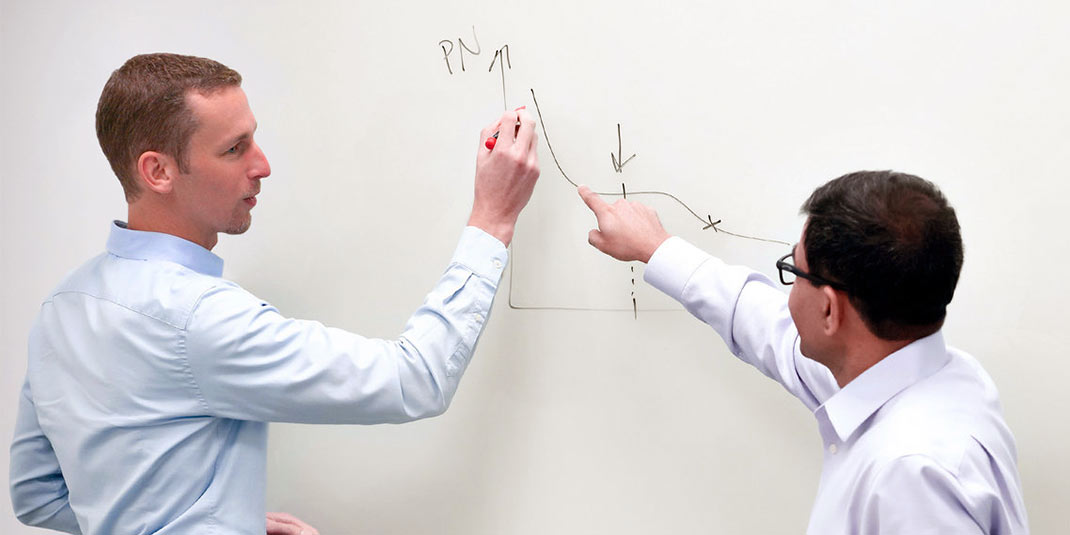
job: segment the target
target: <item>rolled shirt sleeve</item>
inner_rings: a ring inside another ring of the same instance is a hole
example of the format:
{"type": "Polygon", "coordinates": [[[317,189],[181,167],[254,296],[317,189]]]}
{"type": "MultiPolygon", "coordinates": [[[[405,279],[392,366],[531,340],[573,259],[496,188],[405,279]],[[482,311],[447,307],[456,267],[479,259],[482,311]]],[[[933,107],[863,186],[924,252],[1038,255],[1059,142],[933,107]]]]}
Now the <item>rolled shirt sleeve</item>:
{"type": "Polygon", "coordinates": [[[191,381],[206,411],[217,416],[244,420],[351,424],[397,423],[438,415],[448,408],[488,319],[500,278],[508,258],[504,244],[478,228],[466,227],[455,253],[445,272],[395,340],[372,339],[313,321],[288,318],[237,285],[225,283],[212,287],[200,297],[183,332],[191,381]]]}

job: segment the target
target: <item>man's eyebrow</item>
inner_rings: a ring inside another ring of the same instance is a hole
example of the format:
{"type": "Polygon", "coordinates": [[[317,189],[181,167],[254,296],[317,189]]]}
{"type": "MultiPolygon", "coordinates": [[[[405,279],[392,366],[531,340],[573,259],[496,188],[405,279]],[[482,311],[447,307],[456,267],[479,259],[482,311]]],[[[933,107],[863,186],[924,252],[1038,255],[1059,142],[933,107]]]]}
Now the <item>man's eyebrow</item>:
{"type": "Polygon", "coordinates": [[[259,124],[254,123],[253,130],[244,132],[235,137],[228,140],[227,145],[229,147],[237,144],[251,137],[256,130],[259,124]]]}

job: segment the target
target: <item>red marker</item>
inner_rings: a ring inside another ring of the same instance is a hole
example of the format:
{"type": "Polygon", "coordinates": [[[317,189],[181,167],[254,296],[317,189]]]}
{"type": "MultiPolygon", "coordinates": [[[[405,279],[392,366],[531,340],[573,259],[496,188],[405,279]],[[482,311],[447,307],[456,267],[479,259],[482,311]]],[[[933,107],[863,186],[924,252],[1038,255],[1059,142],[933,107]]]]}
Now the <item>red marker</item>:
{"type": "MultiPolygon", "coordinates": [[[[492,137],[488,138],[485,143],[485,145],[488,150],[492,150],[496,144],[500,131],[494,133],[492,137]]],[[[514,111],[518,111],[526,108],[526,105],[518,108],[514,111]]],[[[517,120],[516,126],[519,127],[521,123],[517,120]]]]}

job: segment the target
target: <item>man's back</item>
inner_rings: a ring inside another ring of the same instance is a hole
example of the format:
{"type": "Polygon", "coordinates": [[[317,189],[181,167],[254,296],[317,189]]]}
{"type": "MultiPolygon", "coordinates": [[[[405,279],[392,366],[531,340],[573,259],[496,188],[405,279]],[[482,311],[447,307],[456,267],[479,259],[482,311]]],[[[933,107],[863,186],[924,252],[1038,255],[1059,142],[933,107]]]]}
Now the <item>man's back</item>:
{"type": "Polygon", "coordinates": [[[1002,416],[998,393],[990,377],[972,356],[943,344],[940,333],[914,344],[880,362],[827,401],[818,411],[819,428],[826,445],[822,477],[813,509],[809,533],[957,533],[966,525],[976,525],[979,533],[1006,534],[1029,532],[1017,470],[1015,441],[1002,416]]]}
{"type": "MultiPolygon", "coordinates": [[[[111,533],[134,527],[146,533],[187,533],[217,524],[220,533],[257,533],[263,517],[263,454],[266,437],[265,423],[214,417],[208,413],[184,354],[185,330],[192,310],[207,289],[227,282],[171,261],[128,259],[107,252],[87,262],[64,280],[44,302],[31,334],[27,380],[40,427],[53,445],[80,524],[92,533],[111,533]]],[[[203,250],[204,256],[189,261],[210,270],[214,256],[203,250]]]]}

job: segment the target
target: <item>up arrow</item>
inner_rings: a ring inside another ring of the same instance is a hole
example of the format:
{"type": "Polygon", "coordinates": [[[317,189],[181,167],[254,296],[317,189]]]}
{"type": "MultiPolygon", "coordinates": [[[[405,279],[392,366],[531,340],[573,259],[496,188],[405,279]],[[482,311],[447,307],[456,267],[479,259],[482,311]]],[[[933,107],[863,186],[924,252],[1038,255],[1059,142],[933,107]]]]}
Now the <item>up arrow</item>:
{"type": "Polygon", "coordinates": [[[508,109],[508,106],[506,98],[506,91],[505,76],[504,72],[507,67],[511,70],[511,61],[509,53],[509,45],[505,44],[496,51],[489,68],[487,72],[491,72],[497,63],[501,72],[502,87],[503,95],[503,105],[504,109],[508,109]]]}

